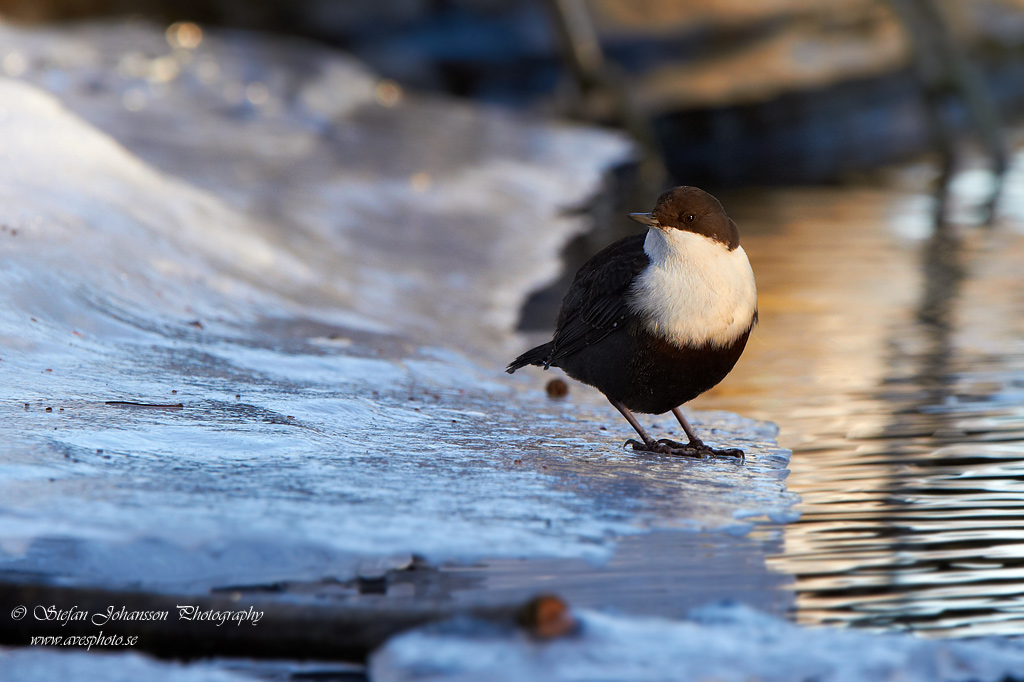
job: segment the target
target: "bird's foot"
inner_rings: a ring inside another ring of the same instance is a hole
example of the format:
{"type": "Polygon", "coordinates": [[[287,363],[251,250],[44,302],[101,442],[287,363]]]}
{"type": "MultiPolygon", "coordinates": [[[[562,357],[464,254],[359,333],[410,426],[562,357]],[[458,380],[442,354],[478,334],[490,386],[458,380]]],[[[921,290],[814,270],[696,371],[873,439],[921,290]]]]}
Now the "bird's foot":
{"type": "Polygon", "coordinates": [[[686,456],[705,458],[708,457],[724,457],[736,459],[741,463],[745,463],[745,454],[742,450],[735,448],[717,449],[707,445],[700,440],[696,438],[685,444],[667,439],[661,439],[656,443],[666,445],[672,449],[674,454],[686,456]]]}
{"type": "Polygon", "coordinates": [[[727,457],[735,459],[740,463],[745,463],[745,455],[743,451],[735,448],[723,449],[716,449],[708,446],[698,439],[691,440],[688,444],[668,439],[663,439],[647,444],[641,443],[631,438],[624,444],[631,447],[634,451],[647,452],[677,456],[682,456],[700,459],[706,459],[712,457],[727,457]]]}
{"type": "Polygon", "coordinates": [[[661,454],[673,454],[672,448],[659,441],[645,444],[633,439],[629,439],[624,443],[624,447],[629,446],[634,452],[647,452],[661,454]]]}

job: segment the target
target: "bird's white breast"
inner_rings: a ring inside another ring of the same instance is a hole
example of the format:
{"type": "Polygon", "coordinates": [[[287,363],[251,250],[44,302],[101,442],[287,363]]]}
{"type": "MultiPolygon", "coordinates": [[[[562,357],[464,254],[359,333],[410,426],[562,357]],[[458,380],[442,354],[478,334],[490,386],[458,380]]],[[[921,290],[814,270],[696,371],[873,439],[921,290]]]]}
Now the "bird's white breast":
{"type": "Polygon", "coordinates": [[[752,270],[742,246],[730,251],[721,243],[695,233],[673,229],[666,232],[652,227],[645,238],[644,249],[650,260],[649,266],[639,275],[633,285],[631,306],[639,313],[651,332],[677,345],[723,347],[732,343],[751,326],[757,307],[756,287],[752,270]]]}

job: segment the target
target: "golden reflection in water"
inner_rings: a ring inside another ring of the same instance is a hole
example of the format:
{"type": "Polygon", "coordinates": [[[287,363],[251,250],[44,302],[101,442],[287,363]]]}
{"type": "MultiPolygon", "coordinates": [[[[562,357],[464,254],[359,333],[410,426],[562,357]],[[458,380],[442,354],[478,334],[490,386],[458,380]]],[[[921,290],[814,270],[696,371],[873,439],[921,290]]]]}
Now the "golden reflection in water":
{"type": "Polygon", "coordinates": [[[768,560],[773,569],[796,577],[797,620],[808,623],[842,623],[882,629],[910,629],[941,634],[1024,633],[1024,231],[1019,222],[1004,220],[994,228],[930,226],[930,202],[920,193],[875,189],[825,188],[736,194],[722,199],[737,222],[758,280],[761,322],[736,370],[719,388],[694,402],[695,408],[726,409],[778,423],[780,443],[794,450],[788,487],[802,496],[802,520],[785,528],[785,552],[768,560]]]}

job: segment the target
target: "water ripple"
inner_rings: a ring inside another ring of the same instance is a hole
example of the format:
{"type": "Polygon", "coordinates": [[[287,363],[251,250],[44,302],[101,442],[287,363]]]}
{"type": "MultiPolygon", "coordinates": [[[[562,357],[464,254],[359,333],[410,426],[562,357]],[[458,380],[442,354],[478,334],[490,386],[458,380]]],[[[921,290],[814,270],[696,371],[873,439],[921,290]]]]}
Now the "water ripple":
{"type": "Polygon", "coordinates": [[[920,242],[902,237],[892,224],[914,211],[892,191],[847,188],[835,190],[792,190],[774,194],[766,214],[764,197],[748,195],[735,212],[761,286],[761,327],[732,380],[730,394],[712,396],[706,403],[755,415],[780,423],[780,441],[794,449],[788,486],[802,497],[800,520],[785,528],[785,549],[768,559],[773,569],[795,577],[797,621],[810,624],[841,624],[877,629],[905,629],[946,636],[1024,633],[1024,343],[1024,242],[1014,221],[1006,219],[993,230],[940,224],[931,238],[920,242]]]}

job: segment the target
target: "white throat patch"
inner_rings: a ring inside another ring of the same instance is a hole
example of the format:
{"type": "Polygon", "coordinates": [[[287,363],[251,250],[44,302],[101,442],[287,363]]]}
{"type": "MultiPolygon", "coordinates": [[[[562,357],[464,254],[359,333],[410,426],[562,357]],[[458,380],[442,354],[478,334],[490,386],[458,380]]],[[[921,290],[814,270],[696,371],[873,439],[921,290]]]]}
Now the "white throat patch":
{"type": "Polygon", "coordinates": [[[651,261],[648,267],[633,283],[631,307],[642,317],[649,331],[675,344],[693,347],[710,344],[714,347],[726,347],[750,327],[757,307],[756,287],[752,270],[742,246],[730,251],[726,246],[707,237],[690,232],[673,229],[666,232],[656,228],[650,228],[643,248],[651,261]]]}

